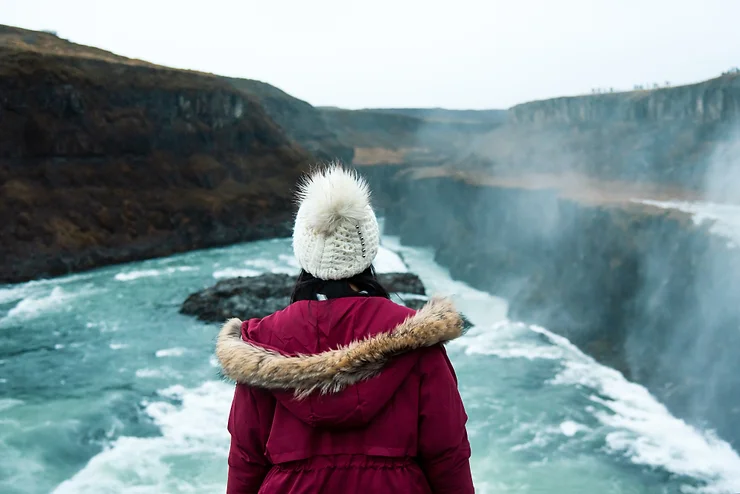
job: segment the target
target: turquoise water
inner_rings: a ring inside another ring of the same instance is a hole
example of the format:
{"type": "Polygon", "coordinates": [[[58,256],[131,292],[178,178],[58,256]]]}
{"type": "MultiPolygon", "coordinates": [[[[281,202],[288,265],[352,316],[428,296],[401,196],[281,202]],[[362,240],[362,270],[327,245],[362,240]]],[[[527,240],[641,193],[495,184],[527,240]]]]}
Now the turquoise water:
{"type": "MultiPolygon", "coordinates": [[[[219,380],[212,352],[218,325],[202,323],[178,313],[179,306],[190,293],[213,284],[218,278],[267,272],[297,272],[288,240],[275,240],[209,250],[114,267],[61,278],[0,287],[0,493],[200,493],[223,492],[229,436],[225,427],[233,388],[219,380]]],[[[543,329],[506,320],[506,302],[453,281],[426,250],[404,248],[388,237],[377,264],[381,271],[396,271],[407,267],[419,274],[433,293],[450,295],[477,326],[449,348],[470,418],[474,476],[479,493],[619,493],[740,492],[740,458],[727,444],[676,419],[642,387],[627,381],[618,373],[594,362],[563,339],[543,329]]]]}

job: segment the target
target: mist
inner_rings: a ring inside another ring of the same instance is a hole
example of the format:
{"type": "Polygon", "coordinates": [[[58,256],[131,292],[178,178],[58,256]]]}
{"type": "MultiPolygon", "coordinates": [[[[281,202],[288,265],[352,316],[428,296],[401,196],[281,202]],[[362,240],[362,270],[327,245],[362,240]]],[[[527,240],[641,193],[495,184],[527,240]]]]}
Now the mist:
{"type": "Polygon", "coordinates": [[[709,202],[740,204],[740,123],[726,130],[726,137],[714,147],[709,159],[709,164],[704,181],[704,199],[709,202]]]}
{"type": "Polygon", "coordinates": [[[636,357],[648,353],[638,348],[644,341],[633,333],[628,341],[628,354],[632,356],[632,367],[638,376],[645,375],[652,387],[660,389],[665,400],[695,423],[718,430],[720,434],[730,438],[736,448],[740,443],[740,375],[736,352],[740,344],[740,306],[736,303],[740,298],[740,227],[740,206],[736,205],[740,199],[740,165],[737,161],[740,150],[740,134],[737,125],[727,131],[723,139],[708,153],[702,198],[696,201],[658,204],[693,216],[692,234],[668,237],[663,251],[656,250],[644,257],[645,275],[638,299],[645,305],[633,324],[650,330],[653,335],[662,335],[645,345],[656,355],[657,365],[651,370],[636,357]]]}
{"type": "MultiPolygon", "coordinates": [[[[487,132],[465,136],[445,158],[414,171],[417,180],[377,180],[389,229],[408,245],[427,245],[435,248],[435,259],[457,278],[510,301],[509,319],[537,324],[568,338],[585,352],[644,386],[676,415],[703,430],[713,431],[736,448],[740,447],[740,367],[735,354],[740,345],[740,249],[727,235],[729,221],[740,219],[740,196],[740,142],[737,128],[726,121],[663,121],[661,114],[628,119],[615,113],[553,125],[535,106],[528,112],[509,112],[508,121],[487,132]],[[725,221],[710,221],[725,215],[725,221]]],[[[416,144],[435,142],[433,128],[419,128],[416,144]]],[[[606,101],[598,96],[590,105],[606,101]]]]}

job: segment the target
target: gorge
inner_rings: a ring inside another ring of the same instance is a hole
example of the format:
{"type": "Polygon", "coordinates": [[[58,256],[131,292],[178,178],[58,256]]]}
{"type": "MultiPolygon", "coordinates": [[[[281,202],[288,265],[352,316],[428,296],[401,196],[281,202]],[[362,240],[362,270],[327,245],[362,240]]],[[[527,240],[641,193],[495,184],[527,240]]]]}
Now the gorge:
{"type": "Polygon", "coordinates": [[[552,99],[522,104],[505,111],[473,112],[412,109],[349,110],[313,107],[266,83],[170,69],[64,41],[54,35],[0,26],[0,282],[10,283],[47,278],[130,261],[290,234],[292,187],[311,163],[338,158],[357,167],[373,186],[375,205],[385,218],[387,234],[398,236],[403,245],[434,248],[436,261],[456,279],[509,300],[509,319],[545,327],[649,390],[677,416],[740,447],[740,368],[733,354],[740,344],[739,242],[716,209],[737,222],[740,199],[740,76],[731,73],[706,82],[672,88],[552,99]]]}

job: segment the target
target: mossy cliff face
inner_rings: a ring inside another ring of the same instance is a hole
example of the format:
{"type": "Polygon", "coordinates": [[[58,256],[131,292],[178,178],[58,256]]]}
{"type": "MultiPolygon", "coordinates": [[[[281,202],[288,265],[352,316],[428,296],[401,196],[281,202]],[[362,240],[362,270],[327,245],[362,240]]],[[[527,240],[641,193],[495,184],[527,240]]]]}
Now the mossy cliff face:
{"type": "Polygon", "coordinates": [[[629,378],[645,385],[679,417],[714,428],[726,439],[740,445],[740,366],[734,356],[740,342],[740,309],[734,299],[740,274],[740,252],[684,215],[628,203],[588,204],[566,198],[554,190],[534,190],[476,185],[450,177],[419,179],[386,167],[364,167],[360,171],[369,178],[386,222],[387,233],[398,235],[405,245],[430,246],[436,250],[436,260],[451,271],[452,275],[476,287],[510,299],[510,318],[538,324],[562,335],[598,360],[623,372],[629,378]]]}
{"type": "MultiPolygon", "coordinates": [[[[292,208],[290,191],[311,157],[288,139],[253,99],[216,76],[167,69],[114,57],[107,59],[19,49],[12,44],[0,45],[0,282],[13,282],[210,246],[289,233],[292,208]]],[[[37,35],[28,31],[23,40],[37,35]]]]}

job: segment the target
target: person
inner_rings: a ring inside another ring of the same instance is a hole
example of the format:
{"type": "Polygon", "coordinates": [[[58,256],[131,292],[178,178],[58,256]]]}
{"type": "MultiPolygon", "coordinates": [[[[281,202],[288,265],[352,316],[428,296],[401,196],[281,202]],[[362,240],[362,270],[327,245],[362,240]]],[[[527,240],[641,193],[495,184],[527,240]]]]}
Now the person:
{"type": "Polygon", "coordinates": [[[466,429],[467,416],[458,389],[456,375],[442,344],[462,335],[462,319],[449,300],[433,299],[417,312],[393,302],[376,278],[372,264],[379,248],[379,227],[370,202],[369,185],[355,172],[333,163],[306,176],[298,185],[299,208],[294,222],[293,251],[302,269],[288,307],[263,319],[229,320],[220,331],[215,349],[224,375],[237,383],[227,426],[231,436],[226,493],[448,493],[474,493],[469,461],[471,452],[466,429]]]}

